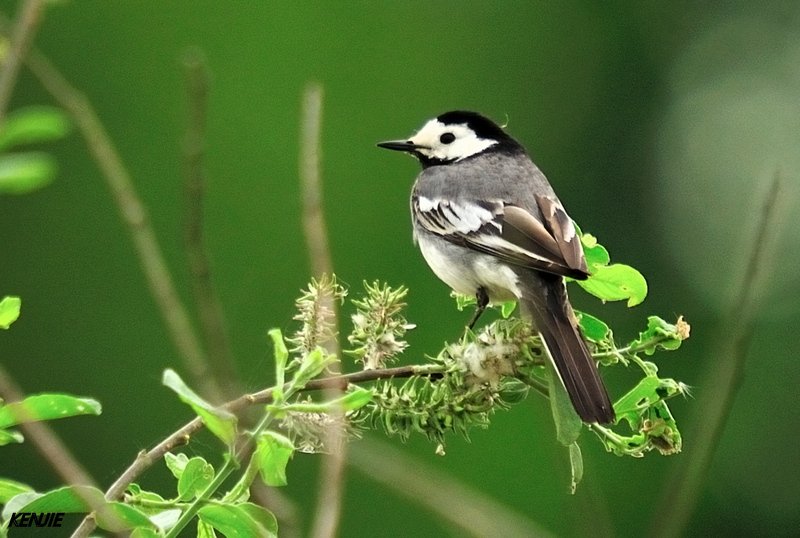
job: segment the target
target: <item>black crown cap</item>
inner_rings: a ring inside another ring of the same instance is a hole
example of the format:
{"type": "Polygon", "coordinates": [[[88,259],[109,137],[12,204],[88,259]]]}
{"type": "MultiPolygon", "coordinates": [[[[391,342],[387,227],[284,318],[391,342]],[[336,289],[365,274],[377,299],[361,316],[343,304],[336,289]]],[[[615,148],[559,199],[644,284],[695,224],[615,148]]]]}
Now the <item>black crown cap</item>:
{"type": "Polygon", "coordinates": [[[466,124],[470,129],[474,131],[479,138],[499,141],[500,146],[504,149],[523,149],[520,144],[510,136],[498,125],[490,119],[476,112],[459,110],[444,113],[437,117],[438,121],[446,125],[453,125],[466,124]]]}

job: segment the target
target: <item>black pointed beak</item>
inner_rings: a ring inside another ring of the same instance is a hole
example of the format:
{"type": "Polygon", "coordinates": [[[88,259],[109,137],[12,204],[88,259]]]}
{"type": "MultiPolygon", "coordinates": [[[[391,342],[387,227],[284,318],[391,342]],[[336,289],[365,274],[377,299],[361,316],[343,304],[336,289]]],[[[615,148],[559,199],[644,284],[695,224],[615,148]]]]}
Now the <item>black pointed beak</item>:
{"type": "Polygon", "coordinates": [[[421,146],[416,144],[409,140],[396,140],[392,141],[389,141],[378,143],[377,146],[383,148],[392,150],[408,152],[412,152],[419,149],[428,149],[424,146],[421,146]]]}

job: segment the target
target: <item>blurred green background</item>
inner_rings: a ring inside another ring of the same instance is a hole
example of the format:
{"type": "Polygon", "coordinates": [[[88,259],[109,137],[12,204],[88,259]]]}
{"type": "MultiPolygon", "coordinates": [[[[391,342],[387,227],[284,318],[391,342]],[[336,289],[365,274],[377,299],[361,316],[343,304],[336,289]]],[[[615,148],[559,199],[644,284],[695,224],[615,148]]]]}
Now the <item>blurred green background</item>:
{"type": "MultiPolygon", "coordinates": [[[[324,202],[336,274],[357,293],[363,279],[409,285],[407,319],[416,324],[404,362],[417,362],[457,336],[468,314],[456,312],[445,285],[436,279],[412,244],[407,199],[418,164],[374,147],[377,141],[408,136],[428,119],[450,109],[475,109],[507,125],[551,180],[572,217],[611,251],[612,260],[637,267],[652,288],[643,306],[603,305],[575,288],[573,304],[610,322],[620,342],[633,338],[653,313],[670,320],[682,314],[692,326],[692,338],[677,352],[656,357],[663,374],[693,385],[695,398],[670,402],[684,435],[684,453],[669,458],[653,453],[641,460],[615,458],[584,433],[585,480],[574,497],[568,496],[569,457],[556,442],[547,402],[535,396],[495,418],[490,429],[473,431],[470,443],[452,437],[442,458],[422,439],[389,442],[479,490],[559,536],[641,536],[669,523],[669,507],[661,505],[664,488],[693,450],[716,379],[705,374],[734,359],[719,353],[743,279],[768,185],[777,174],[783,183],[760,288],[754,326],[743,379],[686,535],[795,536],[800,525],[800,447],[795,406],[800,364],[792,353],[800,316],[798,173],[800,165],[800,2],[477,2],[330,2],[75,0],[48,7],[35,44],[90,99],[112,137],[142,196],[184,300],[191,301],[182,236],[182,146],[187,114],[187,92],[181,59],[190,45],[203,50],[212,75],[205,163],[207,175],[205,230],[213,269],[241,379],[249,391],[269,385],[272,374],[267,328],[290,329],[294,299],[310,275],[300,222],[298,163],[301,94],[309,80],[324,85],[323,154],[324,202]]],[[[21,320],[0,336],[0,360],[26,392],[58,391],[94,397],[105,406],[101,417],[80,417],[52,424],[104,488],[144,449],[192,417],[159,380],[165,367],[182,369],[141,273],[132,243],[83,139],[76,133],[48,149],[56,155],[61,168],[56,183],[28,196],[0,198],[0,293],[23,297],[21,320]]],[[[349,476],[340,536],[421,536],[463,535],[425,510],[354,471],[349,476]]],[[[28,443],[2,448],[0,473],[46,490],[59,483],[28,443]]],[[[297,455],[290,464],[288,494],[297,502],[304,531],[310,526],[318,464],[317,457],[297,455]]],[[[37,80],[23,68],[10,108],[53,102],[37,80]]],[[[620,367],[607,374],[612,395],[619,397],[632,380],[620,367]]],[[[164,472],[154,470],[139,481],[152,488],[170,487],[164,472]]],[[[14,15],[18,2],[3,1],[5,14],[14,15]]]]}

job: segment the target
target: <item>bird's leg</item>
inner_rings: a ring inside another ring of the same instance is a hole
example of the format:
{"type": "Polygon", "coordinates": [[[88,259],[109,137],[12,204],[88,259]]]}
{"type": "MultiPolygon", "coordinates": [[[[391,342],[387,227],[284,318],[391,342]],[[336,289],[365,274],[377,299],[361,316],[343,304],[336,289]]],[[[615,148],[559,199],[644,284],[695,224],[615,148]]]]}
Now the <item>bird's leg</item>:
{"type": "Polygon", "coordinates": [[[486,288],[482,287],[479,287],[476,293],[476,300],[477,302],[476,309],[468,324],[467,325],[467,329],[472,330],[474,326],[478,320],[485,310],[489,302],[488,294],[486,288]]]}

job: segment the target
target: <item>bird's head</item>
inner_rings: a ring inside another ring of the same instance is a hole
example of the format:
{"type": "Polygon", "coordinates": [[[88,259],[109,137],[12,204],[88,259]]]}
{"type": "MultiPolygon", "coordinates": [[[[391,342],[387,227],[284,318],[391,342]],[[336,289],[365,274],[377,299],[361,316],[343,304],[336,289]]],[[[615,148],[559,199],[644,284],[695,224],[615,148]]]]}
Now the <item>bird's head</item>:
{"type": "Polygon", "coordinates": [[[415,134],[409,139],[383,142],[378,144],[379,147],[406,152],[416,157],[424,167],[454,163],[479,154],[491,152],[506,152],[511,153],[525,150],[499,126],[491,120],[475,112],[463,111],[450,111],[429,121],[415,134]]]}

